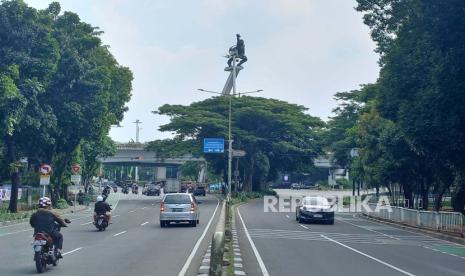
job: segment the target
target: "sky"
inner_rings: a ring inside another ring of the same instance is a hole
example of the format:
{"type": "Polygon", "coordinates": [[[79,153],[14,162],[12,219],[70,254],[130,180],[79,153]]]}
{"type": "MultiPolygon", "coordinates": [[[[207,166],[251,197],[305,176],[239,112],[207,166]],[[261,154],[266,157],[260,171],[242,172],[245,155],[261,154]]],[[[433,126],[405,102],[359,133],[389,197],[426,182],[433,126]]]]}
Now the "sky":
{"type": "MultiPolygon", "coordinates": [[[[228,75],[224,70],[228,48],[235,43],[235,34],[240,33],[244,40],[248,60],[237,79],[237,92],[243,92],[264,89],[258,96],[278,99],[308,107],[309,114],[327,120],[336,104],[333,95],[338,92],[354,90],[365,84],[375,82],[379,73],[378,56],[374,51],[375,46],[370,37],[368,27],[363,24],[362,15],[354,10],[356,0],[200,0],[194,1],[166,0],[59,0],[63,11],[71,11],[77,13],[83,21],[100,28],[104,33],[101,37],[104,44],[109,45],[112,53],[121,65],[129,67],[134,75],[132,97],[128,105],[129,109],[119,127],[111,128],[110,135],[115,141],[124,142],[135,140],[136,128],[134,121],[141,120],[140,142],[172,137],[170,133],[157,131],[159,126],[168,122],[170,118],[151,113],[163,104],[180,104],[185,105],[208,98],[213,94],[198,92],[198,88],[221,92],[228,75]]],[[[39,9],[46,8],[51,0],[27,0],[28,4],[39,9]]]]}

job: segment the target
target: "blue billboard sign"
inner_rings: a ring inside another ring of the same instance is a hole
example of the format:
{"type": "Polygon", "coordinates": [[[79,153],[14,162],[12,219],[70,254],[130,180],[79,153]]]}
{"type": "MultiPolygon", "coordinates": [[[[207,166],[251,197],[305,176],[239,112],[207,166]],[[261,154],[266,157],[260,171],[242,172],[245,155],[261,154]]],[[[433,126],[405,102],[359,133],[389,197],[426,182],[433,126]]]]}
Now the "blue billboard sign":
{"type": "Polygon", "coordinates": [[[224,153],[224,138],[205,138],[204,141],[204,153],[224,153]]]}

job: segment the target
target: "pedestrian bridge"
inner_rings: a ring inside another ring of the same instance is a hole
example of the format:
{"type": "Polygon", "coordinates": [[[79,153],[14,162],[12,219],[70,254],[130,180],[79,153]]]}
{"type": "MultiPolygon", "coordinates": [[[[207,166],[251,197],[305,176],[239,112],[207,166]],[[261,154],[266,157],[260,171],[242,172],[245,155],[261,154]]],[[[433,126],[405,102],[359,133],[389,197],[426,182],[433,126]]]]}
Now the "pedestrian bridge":
{"type": "Polygon", "coordinates": [[[104,165],[116,165],[141,166],[160,167],[170,165],[178,166],[183,164],[188,161],[205,162],[205,159],[201,157],[194,157],[193,155],[189,154],[177,157],[169,157],[157,156],[156,152],[152,151],[146,150],[144,144],[137,144],[133,145],[117,145],[117,150],[115,155],[113,156],[101,158],[98,160],[104,165]]]}

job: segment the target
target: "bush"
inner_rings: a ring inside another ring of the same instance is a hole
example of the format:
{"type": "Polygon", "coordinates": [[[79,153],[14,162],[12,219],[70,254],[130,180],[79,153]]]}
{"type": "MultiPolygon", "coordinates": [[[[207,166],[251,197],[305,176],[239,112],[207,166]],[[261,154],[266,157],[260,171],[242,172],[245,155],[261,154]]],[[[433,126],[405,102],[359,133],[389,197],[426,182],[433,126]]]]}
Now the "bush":
{"type": "Polygon", "coordinates": [[[58,209],[65,209],[69,207],[69,206],[66,200],[64,199],[59,199],[57,202],[55,207],[58,209]]]}
{"type": "Polygon", "coordinates": [[[352,188],[352,184],[346,179],[342,178],[343,179],[337,179],[336,182],[338,185],[343,187],[343,189],[350,189],[352,188]]]}

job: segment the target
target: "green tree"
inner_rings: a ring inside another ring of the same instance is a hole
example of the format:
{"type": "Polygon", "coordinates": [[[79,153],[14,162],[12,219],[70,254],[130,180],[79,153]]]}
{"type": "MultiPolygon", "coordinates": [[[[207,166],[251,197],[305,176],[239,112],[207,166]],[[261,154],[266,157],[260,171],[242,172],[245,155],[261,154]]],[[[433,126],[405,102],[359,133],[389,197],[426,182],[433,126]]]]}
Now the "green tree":
{"type": "MultiPolygon", "coordinates": [[[[418,0],[401,1],[397,0],[376,1],[368,0],[358,0],[358,10],[364,12],[365,21],[372,30],[373,39],[378,43],[378,49],[382,54],[381,64],[383,65],[377,85],[379,90],[377,97],[380,115],[392,121],[398,126],[410,148],[424,160],[428,160],[428,167],[436,169],[433,176],[428,178],[430,183],[422,185],[422,190],[426,190],[425,186],[431,186],[440,193],[441,187],[449,186],[451,175],[461,175],[465,170],[465,144],[461,141],[465,140],[465,99],[463,95],[465,84],[464,74],[465,70],[464,58],[465,28],[464,14],[465,2],[457,0],[446,1],[418,0]],[[442,174],[440,167],[447,172],[442,174]]],[[[465,204],[465,193],[461,187],[465,185],[462,180],[457,182],[454,210],[463,211],[465,204]]]]}
{"type": "MultiPolygon", "coordinates": [[[[247,152],[247,156],[241,160],[240,171],[246,173],[242,176],[245,181],[245,189],[249,191],[264,189],[266,182],[275,179],[279,171],[305,171],[310,170],[313,158],[321,153],[321,146],[318,140],[320,130],[323,125],[321,120],[306,114],[306,108],[278,100],[252,97],[233,98],[232,132],[234,141],[234,148],[243,149],[247,152]]],[[[161,126],[159,130],[175,132],[177,141],[188,142],[196,148],[201,150],[204,137],[227,137],[228,129],[228,115],[229,99],[225,97],[214,97],[188,106],[174,105],[164,105],[155,113],[169,116],[171,120],[168,124],[161,126]]],[[[217,175],[222,175],[226,178],[227,164],[227,154],[205,154],[209,165],[217,175]]]]}

